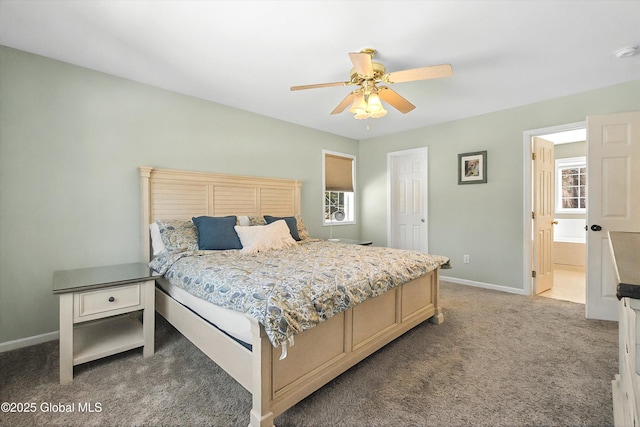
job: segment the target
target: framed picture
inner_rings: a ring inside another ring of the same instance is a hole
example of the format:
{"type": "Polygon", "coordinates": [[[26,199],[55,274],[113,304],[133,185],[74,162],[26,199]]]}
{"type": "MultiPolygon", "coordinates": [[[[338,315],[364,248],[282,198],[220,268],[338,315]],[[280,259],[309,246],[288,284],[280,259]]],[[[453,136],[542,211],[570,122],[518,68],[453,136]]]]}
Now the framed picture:
{"type": "Polygon", "coordinates": [[[458,184],[470,184],[487,183],[487,151],[480,151],[478,152],[466,153],[458,155],[458,184]]]}

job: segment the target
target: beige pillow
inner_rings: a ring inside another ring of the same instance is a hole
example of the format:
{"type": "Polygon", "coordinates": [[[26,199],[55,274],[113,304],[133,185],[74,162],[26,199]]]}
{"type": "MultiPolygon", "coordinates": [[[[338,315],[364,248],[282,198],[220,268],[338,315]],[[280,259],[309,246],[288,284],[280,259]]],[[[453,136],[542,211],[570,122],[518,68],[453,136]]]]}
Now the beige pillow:
{"type": "Polygon", "coordinates": [[[284,220],[279,220],[267,225],[247,226],[235,226],[235,230],[239,237],[243,247],[240,253],[247,254],[253,254],[270,250],[283,248],[296,245],[295,241],[291,236],[289,228],[284,220]]]}
{"type": "Polygon", "coordinates": [[[304,224],[300,215],[295,215],[297,226],[299,236],[302,241],[310,239],[310,236],[304,224]]]}

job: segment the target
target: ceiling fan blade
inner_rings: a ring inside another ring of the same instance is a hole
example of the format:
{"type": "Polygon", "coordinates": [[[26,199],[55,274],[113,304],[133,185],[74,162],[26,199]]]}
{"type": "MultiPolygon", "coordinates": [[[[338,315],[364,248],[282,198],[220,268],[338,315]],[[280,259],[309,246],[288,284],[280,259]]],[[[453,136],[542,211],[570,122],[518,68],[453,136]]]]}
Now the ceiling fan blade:
{"type": "Polygon", "coordinates": [[[332,115],[334,114],[338,114],[344,111],[346,107],[350,105],[353,101],[356,95],[356,91],[352,92],[348,95],[343,100],[331,113],[332,115]]]}
{"type": "Polygon", "coordinates": [[[351,82],[334,82],[330,83],[313,84],[307,85],[293,86],[289,89],[292,91],[311,89],[329,87],[342,86],[346,86],[351,84],[351,82]]]}
{"type": "Polygon", "coordinates": [[[369,53],[352,53],[354,52],[348,54],[352,62],[357,73],[363,76],[368,77],[373,77],[374,73],[372,62],[372,55],[369,53]]]}
{"type": "Polygon", "coordinates": [[[405,114],[413,110],[416,107],[408,101],[390,88],[385,86],[378,87],[378,94],[381,99],[389,104],[398,110],[402,113],[405,114]]]}
{"type": "Polygon", "coordinates": [[[384,80],[390,83],[394,83],[407,82],[411,81],[429,79],[447,77],[451,76],[453,73],[452,68],[450,64],[439,65],[426,67],[406,70],[389,73],[384,80]]]}

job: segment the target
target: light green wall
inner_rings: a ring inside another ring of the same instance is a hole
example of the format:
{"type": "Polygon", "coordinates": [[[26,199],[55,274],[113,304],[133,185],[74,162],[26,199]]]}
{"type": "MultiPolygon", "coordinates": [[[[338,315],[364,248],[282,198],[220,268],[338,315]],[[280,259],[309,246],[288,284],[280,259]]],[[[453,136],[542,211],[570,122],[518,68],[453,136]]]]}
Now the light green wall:
{"type": "Polygon", "coordinates": [[[573,157],[586,156],[587,152],[587,145],[586,141],[577,142],[562,144],[558,144],[554,145],[554,155],[555,159],[569,158],[573,157]]]}
{"type": "Polygon", "coordinates": [[[427,146],[429,153],[429,252],[451,257],[454,269],[442,272],[446,276],[509,288],[523,289],[523,235],[523,169],[523,131],[582,121],[589,115],[640,110],[640,79],[633,82],[461,120],[422,128],[398,134],[361,141],[359,153],[360,168],[361,212],[366,212],[361,221],[361,237],[380,243],[386,242],[387,200],[386,157],[389,152],[427,146]],[[488,150],[488,184],[457,185],[457,154],[482,150],[488,150]],[[463,264],[463,254],[470,254],[470,264],[463,264]]]}
{"type": "MultiPolygon", "coordinates": [[[[139,261],[141,257],[138,165],[297,179],[303,181],[302,214],[312,236],[328,237],[329,229],[321,226],[322,186],[321,182],[322,148],[357,155],[359,142],[145,85],[0,46],[0,343],[58,330],[58,302],[51,290],[52,274],[55,270],[139,261]]],[[[358,238],[358,226],[341,226],[341,236],[358,238]]]]}

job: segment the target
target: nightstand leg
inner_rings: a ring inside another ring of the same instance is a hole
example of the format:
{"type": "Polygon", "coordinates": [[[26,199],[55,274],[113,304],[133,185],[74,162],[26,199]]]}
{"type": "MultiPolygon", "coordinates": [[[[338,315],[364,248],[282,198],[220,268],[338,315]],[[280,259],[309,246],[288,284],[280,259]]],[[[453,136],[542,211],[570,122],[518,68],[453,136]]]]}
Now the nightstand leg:
{"type": "Polygon", "coordinates": [[[144,282],[143,286],[145,295],[145,307],[143,313],[143,336],[144,342],[143,355],[145,358],[154,355],[154,349],[155,319],[155,280],[144,282]]]}
{"type": "Polygon", "coordinates": [[[59,314],[60,320],[59,329],[60,383],[64,384],[72,382],[73,378],[73,293],[64,293],[59,296],[59,301],[60,305],[59,314]]]}

